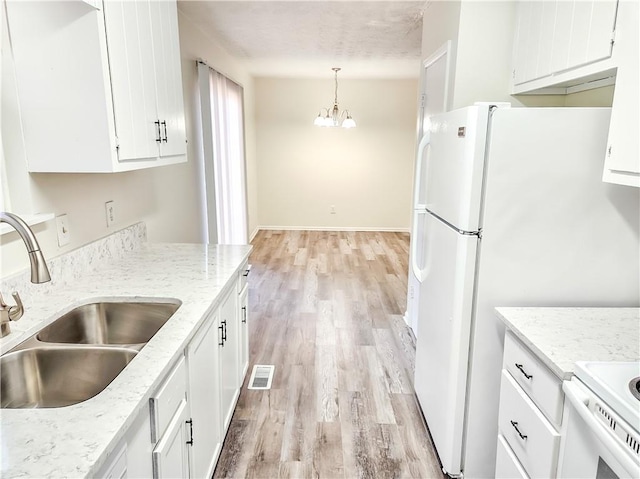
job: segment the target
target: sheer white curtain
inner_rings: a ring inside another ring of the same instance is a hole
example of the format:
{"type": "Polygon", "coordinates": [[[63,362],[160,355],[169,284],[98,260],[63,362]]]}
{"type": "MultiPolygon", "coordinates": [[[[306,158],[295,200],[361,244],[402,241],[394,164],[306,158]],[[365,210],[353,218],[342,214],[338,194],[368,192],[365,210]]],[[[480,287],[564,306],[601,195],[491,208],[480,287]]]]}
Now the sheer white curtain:
{"type": "Polygon", "coordinates": [[[202,63],[198,63],[202,113],[204,172],[206,196],[208,242],[223,244],[244,244],[248,242],[247,226],[246,183],[244,141],[243,92],[241,86],[202,63]]]}

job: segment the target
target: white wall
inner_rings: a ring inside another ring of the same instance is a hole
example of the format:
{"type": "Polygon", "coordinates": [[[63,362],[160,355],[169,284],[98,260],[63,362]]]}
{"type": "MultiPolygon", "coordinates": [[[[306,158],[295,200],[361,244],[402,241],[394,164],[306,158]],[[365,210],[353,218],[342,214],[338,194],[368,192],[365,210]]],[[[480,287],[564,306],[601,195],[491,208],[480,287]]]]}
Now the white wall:
{"type": "MultiPolygon", "coordinates": [[[[33,227],[47,259],[77,248],[139,221],[147,222],[149,241],[184,242],[201,242],[203,237],[199,153],[200,143],[198,129],[198,98],[195,59],[201,58],[220,71],[229,75],[244,86],[247,107],[247,152],[250,182],[255,180],[255,150],[253,143],[252,87],[250,78],[239,64],[183,16],[179,15],[182,68],[188,147],[188,163],[119,174],[28,174],[26,170],[25,150],[19,135],[8,133],[17,131],[18,120],[15,105],[15,90],[11,88],[12,62],[3,61],[2,77],[3,81],[2,125],[8,173],[12,181],[11,196],[14,212],[21,214],[39,212],[50,212],[68,215],[72,243],[62,248],[58,247],[54,221],[33,227]],[[104,204],[108,199],[116,202],[118,219],[114,227],[106,228],[104,204]]],[[[29,266],[24,245],[14,232],[0,236],[1,276],[4,277],[29,266]]],[[[250,229],[257,224],[255,193],[249,196],[250,229]]],[[[3,60],[6,46],[3,41],[3,60]]]]}
{"type": "Polygon", "coordinates": [[[334,88],[333,75],[329,71],[326,79],[256,78],[255,83],[256,119],[256,146],[258,153],[258,197],[260,226],[272,228],[291,228],[364,229],[404,231],[409,229],[417,110],[417,79],[393,80],[359,79],[339,79],[338,106],[349,109],[358,126],[354,129],[322,128],[312,125],[320,107],[332,107],[334,88]],[[330,214],[330,206],[335,205],[336,214],[330,214]]]}

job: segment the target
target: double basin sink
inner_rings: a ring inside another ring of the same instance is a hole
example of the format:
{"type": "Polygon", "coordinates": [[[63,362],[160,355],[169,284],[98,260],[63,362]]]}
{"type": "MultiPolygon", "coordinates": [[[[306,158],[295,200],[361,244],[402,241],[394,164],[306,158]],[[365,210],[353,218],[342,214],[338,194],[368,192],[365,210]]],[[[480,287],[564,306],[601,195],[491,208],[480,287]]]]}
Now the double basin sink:
{"type": "Polygon", "coordinates": [[[73,405],[94,397],[107,387],[175,312],[180,306],[180,302],[110,302],[102,301],[81,305],[64,314],[17,346],[0,357],[0,400],[2,408],[52,408],[73,405]]]}

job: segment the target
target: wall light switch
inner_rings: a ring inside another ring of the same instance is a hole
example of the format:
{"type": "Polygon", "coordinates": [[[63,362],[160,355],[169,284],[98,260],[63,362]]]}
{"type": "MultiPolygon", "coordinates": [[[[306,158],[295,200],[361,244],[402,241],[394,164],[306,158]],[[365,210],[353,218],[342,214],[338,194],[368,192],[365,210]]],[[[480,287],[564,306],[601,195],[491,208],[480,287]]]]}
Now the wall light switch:
{"type": "Polygon", "coordinates": [[[114,201],[109,201],[105,203],[106,221],[107,227],[111,227],[116,221],[116,214],[115,205],[114,201]]]}
{"type": "Polygon", "coordinates": [[[66,214],[56,216],[56,222],[58,245],[61,247],[69,244],[70,240],[70,235],[68,222],[68,218],[66,214]]]}

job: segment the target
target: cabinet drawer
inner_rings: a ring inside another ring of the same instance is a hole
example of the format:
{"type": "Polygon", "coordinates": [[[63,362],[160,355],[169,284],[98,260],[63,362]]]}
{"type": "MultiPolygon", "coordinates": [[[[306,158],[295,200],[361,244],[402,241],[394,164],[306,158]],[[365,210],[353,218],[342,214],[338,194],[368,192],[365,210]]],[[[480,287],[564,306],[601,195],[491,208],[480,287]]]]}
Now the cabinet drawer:
{"type": "Polygon", "coordinates": [[[526,473],[503,436],[499,434],[498,437],[498,441],[496,459],[496,466],[495,479],[530,479],[526,473]]]}
{"type": "Polygon", "coordinates": [[[508,330],[505,338],[503,367],[510,372],[512,376],[556,428],[560,428],[562,417],[563,404],[562,381],[554,374],[508,330]]]}
{"type": "Polygon", "coordinates": [[[237,287],[237,292],[239,295],[247,284],[251,269],[251,265],[246,261],[241,268],[239,273],[237,287]]]}
{"type": "Polygon", "coordinates": [[[186,380],[187,374],[184,356],[182,356],[174,368],[167,376],[165,381],[150,399],[151,431],[151,439],[154,444],[161,438],[179,407],[182,401],[186,399],[186,380]]]}
{"type": "Polygon", "coordinates": [[[560,435],[544,416],[527,395],[518,385],[509,372],[503,369],[502,374],[499,417],[499,431],[527,473],[531,477],[555,477],[560,435]]]}

